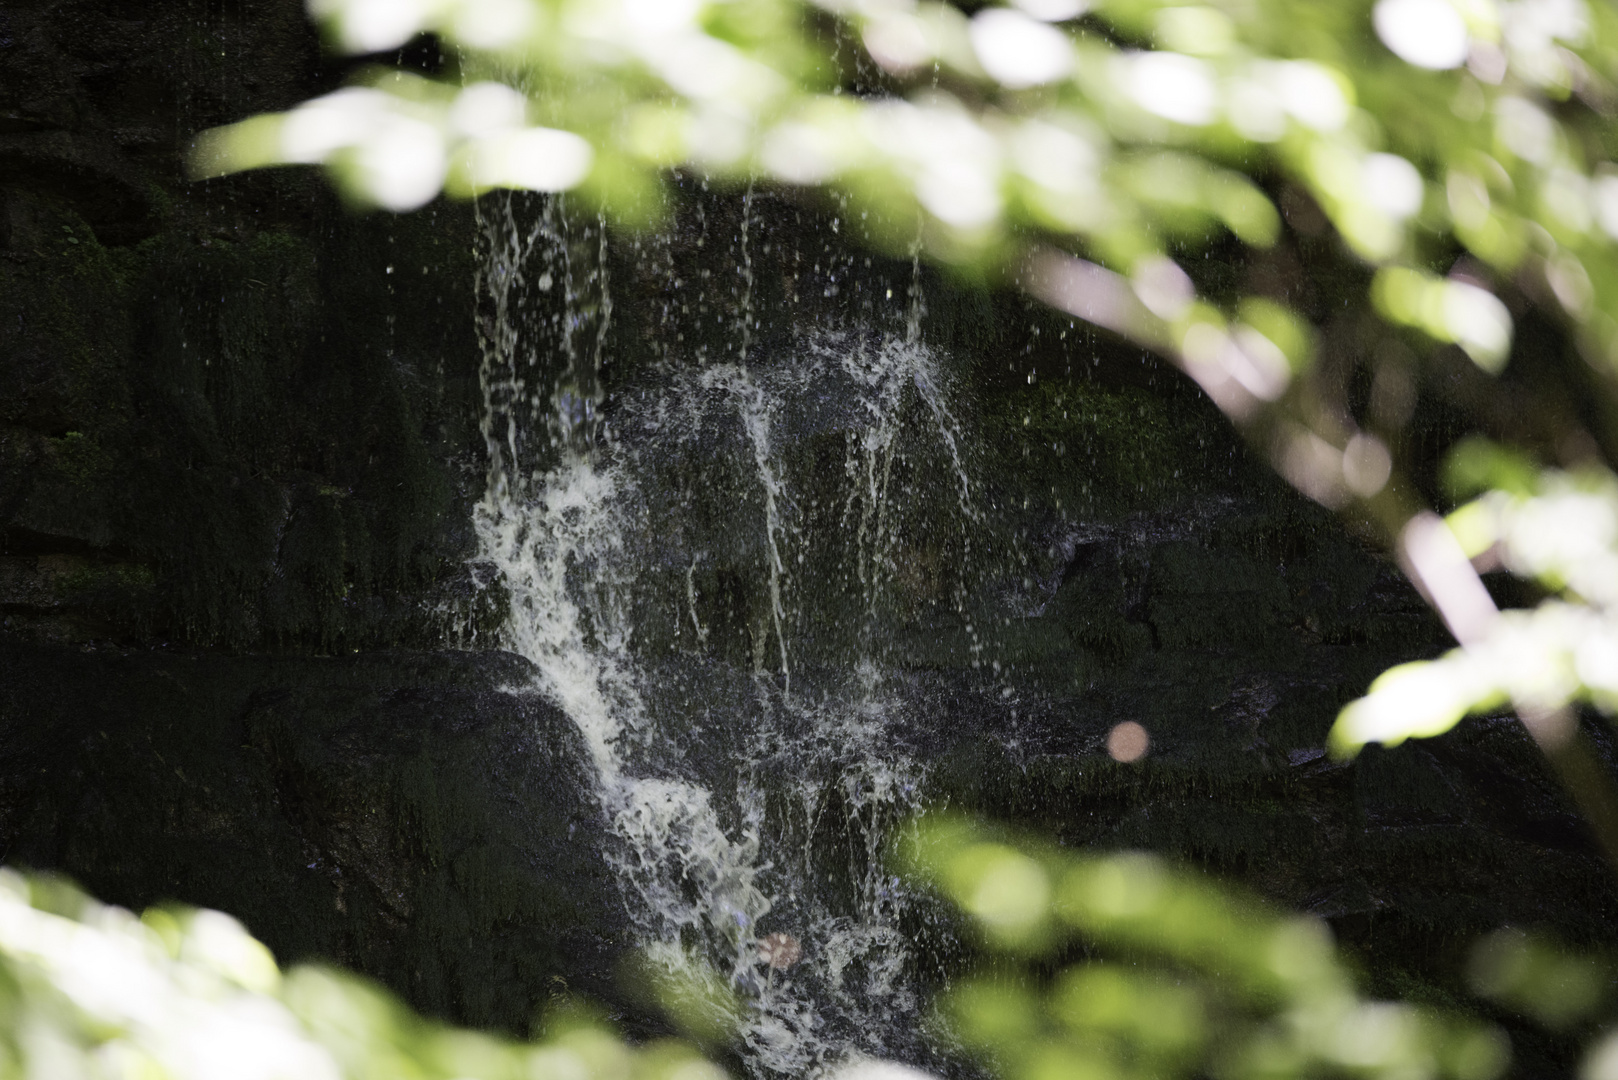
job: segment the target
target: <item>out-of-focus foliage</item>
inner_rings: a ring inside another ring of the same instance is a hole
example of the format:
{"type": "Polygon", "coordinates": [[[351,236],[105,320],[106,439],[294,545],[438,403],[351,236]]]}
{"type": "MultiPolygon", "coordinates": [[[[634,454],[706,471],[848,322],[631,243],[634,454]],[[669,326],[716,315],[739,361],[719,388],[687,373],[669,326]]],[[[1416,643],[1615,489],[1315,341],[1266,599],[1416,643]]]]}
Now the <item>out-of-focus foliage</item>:
{"type": "Polygon", "coordinates": [[[1507,927],[1488,936],[1474,946],[1468,975],[1474,991],[1553,1030],[1563,1030],[1587,1020],[1610,1002],[1614,975],[1611,965],[1600,957],[1569,952],[1542,935],[1532,935],[1507,927]]]}
{"type": "MultiPolygon", "coordinates": [[[[1253,178],[1280,171],[1306,187],[1354,251],[1371,263],[1410,266],[1378,282],[1389,315],[1473,348],[1481,363],[1498,363],[1510,323],[1478,290],[1437,288],[1422,264],[1434,238],[1453,231],[1489,266],[1539,265],[1574,315],[1585,318],[1611,276],[1610,232],[1618,232],[1618,179],[1604,169],[1617,22],[1608,10],[1576,0],[1389,0],[1370,6],[1271,0],[1194,4],[1128,0],[1026,0],[967,13],[951,4],[880,0],[310,0],[338,49],[356,54],[396,49],[421,31],[434,31],[458,52],[465,86],[386,74],[281,115],[214,133],[202,158],[222,170],[296,161],[333,163],[354,192],[394,209],[420,205],[445,185],[458,192],[505,185],[558,191],[581,185],[621,213],[665,166],[690,163],[719,176],[768,175],[786,183],[842,187],[907,244],[921,210],[927,239],[945,256],[978,260],[1015,255],[1026,239],[1013,224],[1081,240],[1095,256],[1128,274],[1161,253],[1166,239],[1205,238],[1218,226],[1259,247],[1275,241],[1281,218],[1253,178]],[[850,60],[836,51],[844,39],[857,40],[886,80],[887,96],[857,98],[841,92],[850,60]]],[[[1138,280],[1147,308],[1184,315],[1172,297],[1138,280]]]]}
{"type": "MultiPolygon", "coordinates": [[[[1618,383],[1618,8],[1585,0],[1376,0],[1372,3],[1247,0],[1012,0],[984,5],[918,0],[308,0],[336,49],[353,54],[385,53],[428,31],[449,49],[454,82],[377,68],[330,96],[203,135],[194,159],[202,175],[286,162],[323,163],[355,198],[398,210],[494,187],[572,190],[629,223],[656,218],[658,176],[670,168],[835,192],[877,245],[919,251],[1014,282],[1055,306],[1149,346],[1178,363],[1305,494],[1379,525],[1464,648],[1436,665],[1395,670],[1344,715],[1332,738],[1337,750],[1443,731],[1468,710],[1509,702],[1532,710],[1574,699],[1609,702],[1618,666],[1603,601],[1580,584],[1606,571],[1610,531],[1545,548],[1542,523],[1577,510],[1581,528],[1611,521],[1606,473],[1549,474],[1487,496],[1457,520],[1461,542],[1425,510],[1396,457],[1408,411],[1354,405],[1348,378],[1320,358],[1366,351],[1363,328],[1353,320],[1311,322],[1281,298],[1214,283],[1200,295],[1187,257],[1220,243],[1223,257],[1270,248],[1291,228],[1335,233],[1343,266],[1333,288],[1368,289],[1361,298],[1412,362],[1374,361],[1377,383],[1398,384],[1445,346],[1457,347],[1487,378],[1511,363],[1523,307],[1533,308],[1580,351],[1610,407],[1618,383]],[[1501,618],[1463,553],[1499,540],[1508,567],[1551,582],[1558,603],[1501,618]]],[[[1548,747],[1555,725],[1529,725],[1548,747]]]]}
{"type": "Polygon", "coordinates": [[[1383,0],[1371,5],[1254,0],[1189,3],[1152,0],[1029,0],[967,12],[949,3],[894,0],[310,0],[336,47],[355,54],[391,50],[430,30],[456,50],[463,86],[385,72],[291,111],[209,134],[198,153],[204,172],[283,162],[327,162],[354,194],[398,210],[422,204],[444,187],[463,194],[498,186],[584,190],[616,212],[635,217],[659,170],[682,163],[717,175],[841,189],[889,240],[908,245],[917,233],[941,257],[1023,272],[1052,301],[1176,352],[1222,405],[1239,413],[1280,398],[1310,353],[1279,311],[1260,321],[1197,301],[1187,276],[1165,260],[1169,244],[1208,241],[1222,230],[1257,248],[1276,241],[1281,216],[1261,184],[1282,176],[1309,194],[1356,256],[1375,267],[1374,299],[1389,319],[1462,346],[1484,368],[1497,370],[1510,350],[1513,319],[1483,281],[1434,277],[1428,266],[1455,239],[1478,258],[1477,276],[1533,272],[1607,366],[1618,349],[1618,323],[1606,313],[1618,282],[1618,169],[1609,164],[1618,15],[1580,0],[1383,0]],[[1079,250],[1123,275],[1114,288],[1067,288],[1055,268],[1023,265],[1039,245],[1079,250]],[[843,94],[855,40],[887,94],[843,94]]]}
{"type": "MultiPolygon", "coordinates": [[[[903,855],[914,875],[931,882],[963,909],[981,934],[984,962],[950,987],[939,1004],[951,1032],[1000,1080],[1338,1077],[1493,1080],[1509,1065],[1509,1044],[1494,1027],[1409,1004],[1365,999],[1320,920],[1278,912],[1249,896],[1141,853],[1087,854],[1012,842],[950,815],[924,817],[907,835],[903,855]]],[[[230,917],[214,911],[158,907],[141,916],[97,903],[62,880],[0,869],[0,1078],[23,1080],[612,1080],[724,1080],[724,1071],[686,1044],[664,1040],[632,1048],[576,1004],[547,1018],[542,1040],[520,1042],[425,1021],[381,989],[335,970],[304,966],[281,972],[267,950],[230,917]]],[[[1566,952],[1548,940],[1507,929],[1485,938],[1474,950],[1469,976],[1477,993],[1555,1030],[1571,1030],[1612,1004],[1613,970],[1603,961],[1566,952]]],[[[738,1002],[723,982],[677,979],[651,963],[643,973],[672,1017],[706,1041],[726,1042],[738,1002]]],[[[930,1080],[927,1074],[893,1063],[854,1058],[833,1070],[838,1080],[930,1080]]],[[[1582,1073],[1589,1080],[1618,1078],[1618,1036],[1596,1044],[1582,1073]]]]}
{"type": "Polygon", "coordinates": [[[1503,1073],[1509,1053],[1502,1034],[1489,1027],[1408,1004],[1361,998],[1325,924],[1315,918],[1278,913],[1258,901],[1142,853],[1086,854],[1007,843],[953,818],[926,818],[911,837],[908,860],[970,914],[991,946],[1021,960],[957,983],[943,1005],[957,1036],[1004,1080],[1196,1076],[1231,1077],[1450,1077],[1483,1080],[1503,1073]],[[1058,965],[1081,950],[1086,958],[1058,965]]]}
{"type": "Polygon", "coordinates": [[[126,910],[100,905],[58,879],[24,876],[0,867],[0,1077],[33,1080],[92,1078],[139,1080],[662,1080],[722,1080],[724,1072],[681,1043],[659,1042],[635,1049],[583,1015],[554,1020],[544,1041],[523,1043],[426,1022],[381,990],[340,972],[314,967],[296,967],[283,975],[266,948],[229,917],[218,912],[154,909],[138,919],[126,910]]]}
{"type": "Polygon", "coordinates": [[[1465,714],[1512,704],[1538,715],[1551,714],[1575,701],[1592,705],[1610,717],[1618,712],[1618,477],[1595,464],[1578,471],[1540,469],[1518,453],[1477,439],[1458,446],[1449,461],[1449,480],[1457,495],[1484,493],[1451,513],[1446,522],[1460,556],[1536,582],[1550,597],[1535,608],[1497,612],[1478,607],[1474,638],[1437,661],[1402,664],[1379,677],[1368,695],[1344,710],[1333,736],[1346,749],[1373,739],[1395,744],[1408,736],[1436,735],[1448,730],[1465,714]]]}

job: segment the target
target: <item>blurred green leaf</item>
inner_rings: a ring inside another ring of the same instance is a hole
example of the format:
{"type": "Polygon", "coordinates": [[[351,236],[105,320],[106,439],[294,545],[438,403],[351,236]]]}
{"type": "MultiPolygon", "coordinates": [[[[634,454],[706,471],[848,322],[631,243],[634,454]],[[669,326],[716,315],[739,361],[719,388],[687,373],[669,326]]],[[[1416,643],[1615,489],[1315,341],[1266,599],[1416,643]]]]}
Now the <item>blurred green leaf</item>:
{"type": "Polygon", "coordinates": [[[586,1007],[553,1018],[544,1040],[527,1043],[430,1022],[366,980],[331,969],[298,966],[282,977],[266,949],[228,916],[215,911],[174,908],[152,909],[140,920],[123,910],[98,904],[63,879],[23,875],[0,867],[0,1077],[102,1076],[144,1080],[190,1080],[239,1075],[285,1080],[720,1080],[725,1073],[687,1045],[667,1040],[632,1048],[586,1007]]]}
{"type": "Polygon", "coordinates": [[[1593,956],[1572,953],[1541,936],[1530,935],[1515,929],[1503,929],[1480,941],[1472,950],[1468,972],[1474,990],[1554,1029],[1564,1029],[1591,1017],[1610,998],[1614,974],[1610,966],[1593,956]]]}
{"type": "Polygon", "coordinates": [[[1470,497],[1490,489],[1499,489],[1515,495],[1531,495],[1538,486],[1539,468],[1524,452],[1480,437],[1473,436],[1462,440],[1449,452],[1444,467],[1443,479],[1448,493],[1457,500],[1470,497]]]}
{"type": "Polygon", "coordinates": [[[1158,1077],[1211,1075],[1248,1078],[1310,1075],[1443,1076],[1480,1080],[1500,1075],[1508,1061],[1503,1040],[1493,1029],[1400,1003],[1360,999],[1323,923],[1275,912],[1255,899],[1140,853],[1082,854],[1011,843],[950,814],[923,818],[913,827],[908,856],[968,912],[987,875],[1007,868],[1014,879],[1026,872],[1007,852],[1042,866],[1056,886],[1056,910],[1077,938],[1102,956],[1063,967],[1053,975],[1013,968],[962,981],[944,998],[943,1009],[958,1037],[1004,1077],[1158,1077]]]}
{"type": "Polygon", "coordinates": [[[1051,995],[1051,1008],[1058,1019],[1078,1033],[1101,1032],[1135,1048],[1149,1058],[1184,1062],[1196,1058],[1208,1034],[1203,992],[1196,984],[1185,985],[1162,974],[1137,972],[1112,964],[1097,964],[1065,970],[1051,995]]]}

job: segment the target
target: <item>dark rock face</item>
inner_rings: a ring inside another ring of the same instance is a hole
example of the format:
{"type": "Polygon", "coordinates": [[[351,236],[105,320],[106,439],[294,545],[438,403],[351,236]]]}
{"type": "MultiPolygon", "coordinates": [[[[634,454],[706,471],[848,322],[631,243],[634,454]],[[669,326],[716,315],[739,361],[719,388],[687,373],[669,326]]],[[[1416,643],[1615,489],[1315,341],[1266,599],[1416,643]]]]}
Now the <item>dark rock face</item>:
{"type": "Polygon", "coordinates": [[[7,6],[0,50],[0,611],[9,632],[38,640],[184,641],[210,647],[311,651],[439,642],[447,624],[478,625],[464,572],[466,501],[476,489],[476,347],[472,339],[466,208],[441,208],[408,218],[349,215],[312,173],[275,173],[212,184],[183,182],[183,152],[197,131],[319,93],[341,73],[321,68],[315,33],[294,0],[251,12],[198,4],[44,3],[7,6]]]}
{"type": "MultiPolygon", "coordinates": [[[[951,801],[1079,846],[1172,851],[1216,872],[1247,881],[1280,903],[1327,917],[1347,943],[1366,950],[1380,976],[1400,968],[1457,974],[1465,946],[1503,923],[1543,925],[1576,942],[1609,942],[1618,912],[1618,893],[1593,838],[1519,723],[1510,717],[1467,720],[1445,737],[1367,750],[1351,763],[1334,762],[1322,749],[1336,713],[1390,664],[1443,650],[1444,634],[1394,567],[1359,550],[1335,529],[1291,536],[1296,546],[1284,562],[1220,529],[1217,517],[1200,528],[1181,527],[1154,538],[1113,534],[1082,545],[1047,610],[1010,633],[1042,648],[1029,656],[1032,690],[1002,701],[964,693],[953,705],[952,746],[940,747],[935,789],[951,801]],[[1152,738],[1150,753],[1138,763],[1115,764],[1104,749],[1111,727],[1126,719],[1144,724],[1152,738]]],[[[1611,762],[1610,742],[1599,723],[1589,729],[1611,762]]]]}
{"type": "Polygon", "coordinates": [[[196,132],[334,89],[344,71],[324,58],[302,4],[26,0],[0,7],[0,729],[0,858],[71,874],[105,899],[137,908],[167,900],[218,907],[239,916],[285,961],[330,960],[380,978],[433,1015],[520,1031],[564,987],[613,1002],[624,906],[602,860],[601,832],[572,727],[545,703],[497,689],[527,682],[524,666],[505,655],[353,652],[473,640],[499,624],[499,601],[471,585],[469,504],[483,489],[469,208],[439,204],[411,217],[351,213],[312,171],[282,171],[196,184],[184,179],[183,154],[196,132]]]}
{"type": "MultiPolygon", "coordinates": [[[[1351,763],[1333,762],[1322,748],[1336,713],[1390,665],[1450,648],[1444,631],[1391,562],[1362,547],[1321,511],[1258,485],[1247,492],[1170,498],[1171,512],[1139,510],[1053,534],[1054,570],[1023,617],[1000,620],[982,652],[1001,666],[994,680],[963,672],[943,659],[962,650],[920,640],[908,647],[920,719],[912,735],[916,757],[929,762],[928,797],[1072,846],[1163,851],[1250,886],[1287,907],[1320,915],[1361,957],[1376,992],[1463,1001],[1466,950],[1482,935],[1504,924],[1548,928],[1570,942],[1607,947],[1618,921],[1618,890],[1592,836],[1517,720],[1507,717],[1468,720],[1444,737],[1365,751],[1351,763]],[[1146,758],[1126,765],[1110,759],[1105,742],[1114,725],[1127,720],[1143,724],[1152,739],[1146,758]]],[[[1598,722],[1588,728],[1612,768],[1611,739],[1598,722]]]]}
{"type": "Polygon", "coordinates": [[[531,694],[495,689],[527,683],[528,666],[506,654],[375,654],[357,659],[297,660],[65,652],[48,646],[0,645],[3,799],[0,824],[10,862],[65,871],[103,898],[137,908],[169,898],[214,907],[238,915],[284,961],[333,961],[381,979],[433,1014],[473,1024],[525,1030],[551,996],[572,989],[609,1002],[617,999],[616,966],[626,941],[623,903],[604,857],[602,828],[575,728],[556,709],[531,694]]]}

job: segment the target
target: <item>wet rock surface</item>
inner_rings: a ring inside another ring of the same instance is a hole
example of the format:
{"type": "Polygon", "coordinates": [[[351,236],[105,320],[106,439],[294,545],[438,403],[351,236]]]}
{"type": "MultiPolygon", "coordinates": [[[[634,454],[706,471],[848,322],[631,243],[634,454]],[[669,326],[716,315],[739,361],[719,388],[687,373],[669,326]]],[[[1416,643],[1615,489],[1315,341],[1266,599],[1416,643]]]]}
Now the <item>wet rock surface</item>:
{"type": "Polygon", "coordinates": [[[551,997],[576,991],[610,1003],[621,998],[616,966],[627,944],[623,904],[604,856],[602,828],[575,729],[555,708],[533,695],[499,689],[527,683],[528,666],[506,654],[386,654],[323,660],[71,652],[47,646],[0,644],[1,838],[8,862],[66,872],[104,899],[137,909],[171,899],[231,911],[285,961],[337,962],[390,984],[426,1011],[466,1023],[525,1031],[551,997]]]}
{"type": "MultiPolygon", "coordinates": [[[[1132,515],[1060,549],[1043,603],[998,622],[981,655],[995,673],[952,671],[935,658],[961,649],[916,643],[907,692],[915,698],[914,751],[928,764],[927,797],[1078,847],[1157,849],[1248,884],[1279,903],[1326,917],[1349,947],[1363,951],[1368,975],[1387,993],[1408,993],[1413,980],[1451,1001],[1462,996],[1465,949],[1483,933],[1505,924],[1552,928],[1567,941],[1607,947],[1618,921],[1618,893],[1594,838],[1519,723],[1510,716],[1469,720],[1441,738],[1367,749],[1353,762],[1334,761],[1324,749],[1336,713],[1389,665],[1451,648],[1444,631],[1391,562],[1296,504],[1288,512],[1243,499],[1222,499],[1196,513],[1132,515]],[[1115,762],[1106,747],[1112,729],[1127,720],[1145,727],[1151,747],[1138,762],[1115,762]]],[[[1611,733],[1599,721],[1585,726],[1612,768],[1611,733]]]]}
{"type": "Polygon", "coordinates": [[[477,625],[464,568],[466,507],[476,488],[477,355],[472,332],[466,208],[443,208],[407,218],[349,214],[314,174],[286,172],[218,183],[187,182],[184,157],[196,132],[267,109],[283,108],[336,84],[342,69],[326,64],[299,2],[246,10],[209,4],[33,3],[6,6],[0,31],[0,622],[7,633],[38,641],[182,642],[203,647],[303,652],[440,643],[447,625],[477,625]]]}

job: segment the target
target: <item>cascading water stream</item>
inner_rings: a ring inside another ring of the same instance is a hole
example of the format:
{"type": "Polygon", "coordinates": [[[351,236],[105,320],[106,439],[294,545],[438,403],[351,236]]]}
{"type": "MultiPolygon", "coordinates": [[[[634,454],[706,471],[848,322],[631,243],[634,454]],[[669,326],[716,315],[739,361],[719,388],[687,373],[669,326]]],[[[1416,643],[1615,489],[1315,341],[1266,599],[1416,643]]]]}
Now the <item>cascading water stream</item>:
{"type": "MultiPolygon", "coordinates": [[[[609,854],[648,958],[677,974],[717,973],[741,993],[744,1058],[755,1075],[811,1074],[855,1055],[902,1056],[915,1041],[920,1002],[905,982],[904,893],[881,862],[891,830],[912,812],[921,771],[895,734],[913,719],[902,695],[889,691],[879,623],[897,575],[894,472],[902,439],[918,443],[951,475],[955,499],[940,511],[964,537],[976,520],[961,430],[948,406],[945,378],[913,325],[905,336],[824,329],[779,355],[750,358],[752,265],[741,310],[744,363],[682,366],[674,360],[611,406],[610,434],[602,429],[598,376],[611,306],[603,265],[586,271],[560,210],[548,203],[527,230],[507,199],[480,207],[484,430],[490,463],[485,497],[474,510],[480,563],[492,569],[510,600],[504,644],[536,665],[538,688],[575,722],[592,759],[599,801],[615,842],[609,854]],[[710,622],[699,609],[742,569],[748,666],[714,661],[710,622]],[[671,469],[697,469],[697,486],[733,492],[737,502],[708,533],[693,512],[687,521],[664,479],[671,469]],[[843,474],[827,492],[793,455],[795,444],[841,436],[847,454],[843,474]],[[839,649],[819,644],[836,622],[833,599],[844,577],[857,581],[860,631],[839,649]],[[561,276],[568,286],[559,314],[547,321],[529,299],[561,276]],[[797,966],[769,965],[761,940],[802,943],[797,966]],[[816,507],[840,505],[840,540],[816,531],[816,507]],[[556,408],[566,392],[590,403],[589,411],[556,408]],[[580,336],[593,329],[595,350],[581,366],[580,336]],[[559,368],[559,390],[539,385],[559,368]]],[[[960,609],[965,589],[957,580],[947,601],[960,609]]]]}
{"type": "MultiPolygon", "coordinates": [[[[783,693],[790,693],[790,668],[782,593],[786,569],[782,559],[782,519],[780,505],[786,495],[771,456],[772,402],[761,388],[753,384],[745,368],[732,365],[717,365],[702,369],[701,388],[721,390],[733,401],[749,444],[764,500],[765,537],[767,542],[770,611],[779,651],[783,693]]],[[[765,639],[759,634],[753,656],[754,670],[762,670],[765,639]]],[[[744,309],[744,320],[751,312],[744,309]]]]}

